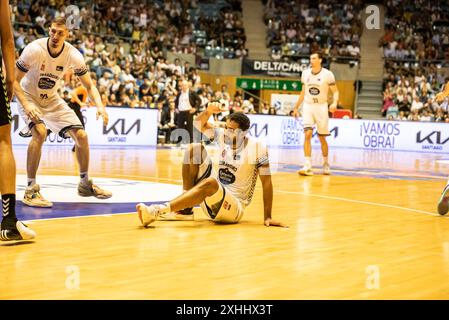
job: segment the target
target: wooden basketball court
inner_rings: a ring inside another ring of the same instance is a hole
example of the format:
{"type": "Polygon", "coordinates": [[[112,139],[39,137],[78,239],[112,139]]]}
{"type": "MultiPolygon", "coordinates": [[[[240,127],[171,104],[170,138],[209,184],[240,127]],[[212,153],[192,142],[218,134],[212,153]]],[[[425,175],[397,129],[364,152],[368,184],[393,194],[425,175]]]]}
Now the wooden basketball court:
{"type": "MultiPolygon", "coordinates": [[[[314,177],[300,177],[295,173],[302,161],[302,150],[292,149],[270,150],[273,160],[274,205],[273,218],[291,225],[289,229],[263,227],[262,193],[259,181],[253,202],[238,225],[216,225],[207,219],[199,208],[195,209],[195,221],[158,221],[148,230],[140,227],[135,213],[126,212],[102,215],[47,218],[45,211],[38,214],[38,218],[27,222],[38,234],[36,241],[27,243],[0,243],[0,299],[445,299],[449,298],[449,219],[436,215],[436,203],[449,171],[443,155],[339,149],[332,149],[330,159],[335,171],[332,176],[320,176],[318,166],[314,177]]],[[[132,149],[93,149],[91,153],[91,177],[96,178],[113,178],[181,185],[182,149],[132,149]]],[[[77,175],[74,156],[68,147],[44,147],[39,175],[77,175]]],[[[25,174],[26,147],[15,147],[18,174],[25,174]]],[[[314,150],[314,164],[319,163],[319,149],[314,150]]],[[[43,195],[51,201],[53,196],[42,189],[43,195]]],[[[77,193],[75,188],[68,188],[67,193],[77,193]]],[[[123,188],[121,196],[126,196],[127,189],[123,188]]],[[[17,185],[24,185],[25,181],[18,181],[17,185]]]]}

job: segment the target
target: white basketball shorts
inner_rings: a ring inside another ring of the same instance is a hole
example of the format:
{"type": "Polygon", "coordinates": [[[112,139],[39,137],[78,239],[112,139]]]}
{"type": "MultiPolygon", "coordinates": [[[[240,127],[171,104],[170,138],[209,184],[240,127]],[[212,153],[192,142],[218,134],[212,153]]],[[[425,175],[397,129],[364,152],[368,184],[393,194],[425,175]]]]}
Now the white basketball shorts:
{"type": "Polygon", "coordinates": [[[232,194],[216,177],[215,171],[213,168],[212,162],[209,156],[207,156],[205,161],[200,165],[197,178],[194,184],[196,184],[209,177],[216,178],[219,185],[219,190],[213,195],[205,199],[200,205],[204,213],[216,223],[229,224],[238,223],[242,217],[244,212],[244,207],[239,199],[232,194]],[[211,199],[219,199],[217,200],[211,201],[211,199]]]}
{"type": "Polygon", "coordinates": [[[311,104],[304,102],[303,105],[302,115],[303,121],[303,125],[304,129],[309,128],[313,129],[316,124],[317,131],[319,135],[330,135],[329,128],[329,124],[328,105],[327,103],[321,104],[311,104]]]}
{"type": "MultiPolygon", "coordinates": [[[[25,92],[25,96],[28,102],[29,103],[37,108],[42,114],[41,123],[44,123],[46,127],[63,138],[68,138],[67,132],[72,129],[83,129],[83,126],[73,110],[68,105],[63,99],[56,95],[48,99],[45,105],[40,104],[33,96],[25,92]]],[[[28,126],[29,132],[25,132],[28,130],[22,130],[22,136],[26,137],[31,135],[31,130],[35,123],[27,116],[23,107],[18,100],[18,107],[19,113],[26,124],[28,126]]]]}

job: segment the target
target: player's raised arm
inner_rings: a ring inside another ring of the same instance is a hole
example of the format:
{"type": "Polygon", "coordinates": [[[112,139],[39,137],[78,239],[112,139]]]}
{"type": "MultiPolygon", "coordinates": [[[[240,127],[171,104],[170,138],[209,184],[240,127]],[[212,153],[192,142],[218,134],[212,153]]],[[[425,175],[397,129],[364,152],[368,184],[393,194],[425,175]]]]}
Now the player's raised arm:
{"type": "Polygon", "coordinates": [[[108,115],[102,101],[99,93],[97,89],[93,84],[89,73],[87,72],[84,74],[79,76],[79,78],[82,84],[87,90],[90,98],[95,104],[97,108],[97,121],[100,115],[103,119],[103,124],[105,127],[108,123],[108,115]]]}
{"type": "Polygon", "coordinates": [[[201,133],[206,134],[215,128],[214,127],[211,123],[208,122],[208,121],[210,117],[214,114],[216,114],[222,112],[221,105],[219,102],[210,102],[205,110],[202,112],[195,118],[194,125],[201,133]]]}

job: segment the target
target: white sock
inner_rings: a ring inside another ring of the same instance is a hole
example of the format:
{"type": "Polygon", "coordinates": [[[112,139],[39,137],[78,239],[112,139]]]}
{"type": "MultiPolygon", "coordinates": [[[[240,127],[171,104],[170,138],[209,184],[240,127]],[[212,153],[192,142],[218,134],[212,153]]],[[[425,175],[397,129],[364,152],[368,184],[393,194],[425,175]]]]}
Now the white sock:
{"type": "Polygon", "coordinates": [[[324,157],[323,155],[323,164],[329,164],[328,159],[328,157],[324,157]]]}
{"type": "Polygon", "coordinates": [[[28,178],[28,182],[27,183],[28,187],[33,187],[36,183],[36,178],[31,178],[33,179],[28,178]]]}
{"type": "Polygon", "coordinates": [[[305,165],[303,166],[310,168],[311,168],[312,164],[311,159],[311,157],[305,157],[305,165]]]}
{"type": "Polygon", "coordinates": [[[89,180],[88,172],[80,172],[80,182],[84,184],[86,184],[90,181],[89,180]]]}

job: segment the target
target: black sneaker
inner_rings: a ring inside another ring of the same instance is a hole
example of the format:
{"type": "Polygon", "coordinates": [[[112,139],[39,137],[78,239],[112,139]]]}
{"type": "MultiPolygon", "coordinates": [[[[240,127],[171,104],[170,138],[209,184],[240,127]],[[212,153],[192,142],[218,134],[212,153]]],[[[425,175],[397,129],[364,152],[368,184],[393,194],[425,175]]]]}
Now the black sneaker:
{"type": "Polygon", "coordinates": [[[31,240],[35,238],[36,234],[33,230],[29,229],[26,225],[19,221],[17,221],[16,226],[16,228],[6,229],[4,229],[0,230],[0,240],[3,241],[26,240],[31,240]]]}

